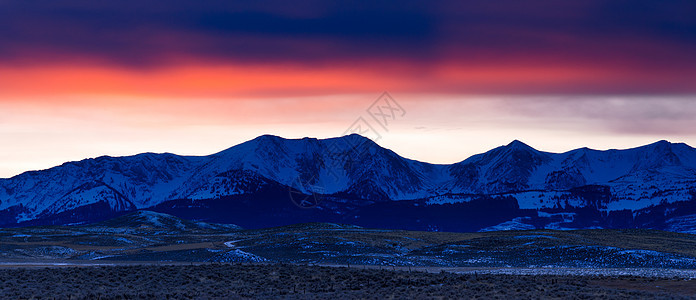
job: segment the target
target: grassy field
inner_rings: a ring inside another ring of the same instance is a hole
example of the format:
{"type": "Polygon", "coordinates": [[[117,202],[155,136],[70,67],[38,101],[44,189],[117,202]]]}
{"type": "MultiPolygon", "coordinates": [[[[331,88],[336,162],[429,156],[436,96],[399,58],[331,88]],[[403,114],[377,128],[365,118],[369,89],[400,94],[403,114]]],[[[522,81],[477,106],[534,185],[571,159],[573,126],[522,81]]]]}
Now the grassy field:
{"type": "Polygon", "coordinates": [[[427,232],[369,229],[346,225],[314,223],[255,230],[243,230],[233,226],[215,225],[190,222],[165,215],[134,215],[88,226],[33,227],[0,229],[0,262],[57,260],[64,261],[107,261],[228,262],[256,263],[261,262],[308,264],[461,267],[554,267],[577,268],[647,268],[696,269],[696,236],[692,235],[650,230],[590,230],[562,231],[544,230],[471,233],[427,232]]]}
{"type": "Polygon", "coordinates": [[[542,230],[468,233],[427,232],[369,229],[349,225],[314,223],[246,231],[234,226],[199,223],[160,214],[141,212],[102,223],[84,226],[55,226],[0,229],[0,299],[177,298],[398,298],[438,299],[449,298],[696,298],[696,270],[696,235],[649,230],[588,230],[566,231],[542,230]]]}
{"type": "Polygon", "coordinates": [[[0,299],[95,299],[164,298],[196,299],[219,298],[230,299],[266,298],[301,299],[341,299],[350,298],[373,299],[421,299],[480,298],[484,299],[553,298],[572,298],[635,299],[644,298],[679,299],[696,297],[696,280],[664,279],[637,277],[557,276],[526,276],[438,273],[398,271],[361,268],[306,266],[285,264],[200,264],[196,265],[170,265],[166,266],[146,265],[95,267],[9,268],[0,268],[0,299]]]}

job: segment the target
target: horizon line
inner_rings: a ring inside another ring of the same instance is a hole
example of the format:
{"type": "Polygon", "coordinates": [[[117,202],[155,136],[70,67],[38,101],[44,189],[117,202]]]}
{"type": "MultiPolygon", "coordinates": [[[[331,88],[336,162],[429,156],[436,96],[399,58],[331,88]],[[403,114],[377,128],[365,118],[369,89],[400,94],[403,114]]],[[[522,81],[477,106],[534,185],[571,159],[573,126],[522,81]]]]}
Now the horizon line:
{"type": "Polygon", "coordinates": [[[43,169],[27,170],[8,177],[0,177],[0,180],[10,179],[26,173],[39,172],[62,166],[66,164],[80,162],[93,159],[106,158],[124,158],[150,154],[155,155],[173,155],[181,157],[209,157],[229,150],[243,144],[248,143],[263,137],[270,137],[277,138],[288,141],[291,140],[297,141],[309,139],[310,140],[324,141],[345,138],[351,136],[358,136],[373,143],[379,147],[393,152],[400,157],[409,160],[432,165],[452,165],[460,163],[478,155],[484,154],[502,147],[509,147],[517,142],[536,151],[548,154],[563,154],[583,149],[602,152],[613,151],[623,151],[636,149],[661,143],[667,143],[671,145],[683,145],[695,149],[685,142],[673,142],[663,139],[650,143],[627,148],[619,148],[597,149],[586,147],[575,148],[562,152],[553,152],[540,150],[518,139],[514,139],[510,142],[490,149],[489,150],[471,155],[462,160],[449,163],[435,163],[409,158],[402,155],[392,149],[382,146],[372,139],[356,133],[352,133],[343,135],[324,138],[312,137],[308,136],[297,138],[289,138],[273,134],[267,133],[231,146],[213,153],[202,155],[192,155],[180,154],[169,152],[141,152],[129,155],[112,156],[110,155],[101,155],[93,157],[87,157],[77,160],[69,160],[53,166],[43,169]]]}

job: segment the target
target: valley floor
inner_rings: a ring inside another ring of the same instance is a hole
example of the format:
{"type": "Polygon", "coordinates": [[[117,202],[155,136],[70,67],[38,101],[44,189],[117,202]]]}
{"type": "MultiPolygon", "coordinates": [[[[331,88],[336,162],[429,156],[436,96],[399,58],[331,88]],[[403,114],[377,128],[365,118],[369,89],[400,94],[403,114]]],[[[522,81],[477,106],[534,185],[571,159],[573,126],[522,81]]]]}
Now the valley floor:
{"type": "Polygon", "coordinates": [[[650,230],[580,230],[568,231],[538,230],[471,233],[426,232],[361,228],[356,226],[325,223],[314,223],[253,230],[244,230],[234,226],[194,222],[152,212],[140,212],[101,223],[81,226],[49,226],[0,229],[0,299],[67,298],[71,299],[114,298],[304,298],[411,298],[501,298],[696,298],[696,235],[650,230]]]}
{"type": "Polygon", "coordinates": [[[594,298],[622,299],[651,298],[696,298],[696,280],[680,278],[662,278],[631,276],[518,275],[496,274],[487,274],[481,270],[464,274],[445,272],[432,273],[422,269],[412,270],[384,268],[311,266],[288,264],[216,264],[182,264],[160,265],[152,264],[68,267],[21,267],[6,265],[0,268],[0,298],[7,299],[49,298],[78,299],[133,298],[177,298],[181,299],[230,298],[336,299],[351,298],[373,299],[394,298],[412,299],[465,298],[505,299],[516,298],[594,298]]]}
{"type": "MultiPolygon", "coordinates": [[[[146,262],[150,261],[192,263],[283,263],[321,265],[354,265],[459,268],[512,268],[519,274],[525,267],[537,272],[553,270],[641,269],[641,276],[656,270],[696,270],[696,235],[644,230],[521,231],[470,233],[421,232],[369,229],[333,224],[301,224],[291,226],[258,230],[220,229],[208,230],[175,230],[170,228],[112,227],[37,227],[0,229],[0,264],[24,264],[38,262],[85,264],[112,264],[116,262],[146,262]]],[[[563,271],[553,271],[552,275],[564,275],[563,271]]]]}

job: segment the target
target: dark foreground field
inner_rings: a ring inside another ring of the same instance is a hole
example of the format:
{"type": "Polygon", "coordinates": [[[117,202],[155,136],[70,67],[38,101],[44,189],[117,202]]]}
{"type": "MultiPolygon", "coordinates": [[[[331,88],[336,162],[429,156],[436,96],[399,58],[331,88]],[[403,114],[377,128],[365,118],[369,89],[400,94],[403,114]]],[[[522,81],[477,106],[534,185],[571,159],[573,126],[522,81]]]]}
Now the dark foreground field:
{"type": "Polygon", "coordinates": [[[637,277],[559,276],[492,275],[414,272],[356,268],[308,266],[285,264],[204,264],[159,266],[153,265],[82,267],[22,268],[0,268],[0,299],[70,299],[193,298],[197,299],[216,298],[316,298],[324,299],[361,298],[379,299],[390,298],[426,299],[457,298],[513,299],[520,298],[620,298],[626,299],[647,298],[696,298],[696,281],[692,280],[637,277]]]}
{"type": "Polygon", "coordinates": [[[408,299],[447,298],[525,299],[530,298],[696,298],[696,239],[696,235],[650,230],[579,230],[571,231],[537,230],[473,233],[424,232],[362,228],[351,225],[316,223],[252,230],[245,230],[234,226],[190,221],[163,214],[142,211],[100,223],[78,226],[49,226],[0,229],[0,299],[185,298],[205,299],[210,298],[404,298],[408,299]]]}
{"type": "Polygon", "coordinates": [[[505,268],[572,268],[593,270],[600,268],[633,268],[650,269],[659,276],[663,270],[696,270],[696,235],[650,230],[578,230],[572,231],[538,230],[473,233],[425,232],[396,230],[370,229],[348,225],[321,223],[304,224],[255,230],[244,230],[234,226],[194,222],[162,214],[142,211],[101,223],[81,226],[49,226],[0,229],[0,263],[66,262],[71,263],[160,262],[270,263],[434,267],[505,268]]]}

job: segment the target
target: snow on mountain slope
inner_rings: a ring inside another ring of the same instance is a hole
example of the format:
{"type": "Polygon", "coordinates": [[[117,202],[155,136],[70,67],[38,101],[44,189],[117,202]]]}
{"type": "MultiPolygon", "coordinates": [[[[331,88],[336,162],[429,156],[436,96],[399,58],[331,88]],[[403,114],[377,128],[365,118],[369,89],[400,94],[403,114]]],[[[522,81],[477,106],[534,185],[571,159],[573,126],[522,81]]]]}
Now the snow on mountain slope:
{"type": "Polygon", "coordinates": [[[135,205],[118,191],[101,182],[94,181],[86,183],[71,191],[60,198],[50,206],[46,211],[51,212],[71,210],[83,205],[90,204],[100,201],[104,201],[108,203],[110,208],[115,211],[126,211],[135,209],[135,205]]]}
{"type": "Polygon", "coordinates": [[[201,183],[190,190],[182,194],[180,198],[184,198],[196,200],[209,199],[215,199],[223,196],[238,195],[257,192],[265,185],[269,183],[268,180],[257,175],[253,172],[244,170],[232,170],[217,174],[207,182],[201,183]]]}
{"type": "Polygon", "coordinates": [[[213,224],[201,222],[195,222],[179,218],[171,215],[144,210],[140,210],[119,217],[95,224],[97,226],[124,228],[137,228],[146,229],[169,230],[178,230],[185,231],[210,229],[229,230],[237,230],[242,228],[238,226],[227,224],[213,224]]]}
{"type": "Polygon", "coordinates": [[[633,149],[600,151],[585,148],[554,155],[554,160],[550,165],[538,168],[530,179],[530,189],[566,189],[589,184],[610,186],[615,203],[609,203],[609,210],[632,209],[666,202],[687,201],[691,198],[689,191],[695,188],[694,181],[696,177],[696,166],[693,159],[696,155],[696,150],[683,144],[671,144],[665,141],[661,141],[656,143],[633,149]],[[564,174],[564,176],[553,176],[557,174],[564,174]]]}
{"type": "Polygon", "coordinates": [[[436,165],[406,159],[362,136],[355,135],[326,139],[286,139],[270,135],[264,135],[209,156],[193,157],[149,153],[126,157],[102,157],[67,163],[47,170],[27,172],[8,179],[0,179],[0,217],[14,216],[10,223],[73,210],[88,205],[100,203],[114,211],[127,211],[151,207],[170,200],[204,200],[236,195],[253,195],[266,188],[291,187],[302,192],[332,195],[340,202],[360,200],[380,201],[425,199],[428,205],[469,202],[481,195],[515,198],[520,209],[565,209],[569,207],[590,206],[601,211],[638,210],[666,203],[691,201],[696,190],[696,150],[684,144],[674,144],[664,141],[632,149],[600,151],[584,148],[561,153],[540,152],[518,140],[451,165],[436,165]]]}
{"type": "Polygon", "coordinates": [[[529,188],[528,184],[531,174],[539,167],[552,161],[550,154],[538,151],[519,141],[516,140],[506,146],[502,146],[482,154],[476,155],[450,167],[450,173],[454,180],[451,184],[451,192],[458,193],[467,193],[486,194],[525,190],[529,188]]]}
{"type": "Polygon", "coordinates": [[[153,154],[149,153],[126,157],[102,157],[67,163],[47,170],[27,172],[8,179],[0,179],[0,210],[23,210],[22,220],[29,220],[39,215],[53,214],[98,202],[105,202],[116,211],[148,208],[168,200],[179,199],[207,199],[230,195],[252,194],[272,181],[307,192],[332,193],[345,192],[357,197],[369,197],[375,194],[383,194],[388,199],[408,199],[425,197],[434,186],[429,180],[432,174],[437,173],[437,166],[405,159],[361,136],[355,135],[323,140],[306,138],[302,139],[285,139],[275,136],[265,135],[209,156],[199,157],[184,157],[171,154],[153,154]]]}
{"type": "Polygon", "coordinates": [[[138,207],[147,207],[165,200],[172,191],[187,178],[193,166],[203,158],[185,157],[169,154],[157,154],[147,153],[126,157],[102,157],[75,162],[70,162],[47,170],[27,172],[11,178],[0,180],[0,210],[15,206],[22,206],[31,212],[28,219],[42,212],[58,212],[98,201],[107,200],[112,207],[123,210],[138,207]]]}
{"type": "Polygon", "coordinates": [[[499,147],[488,152],[473,156],[459,163],[450,166],[451,181],[449,192],[456,193],[488,194],[530,190],[565,190],[591,184],[613,186],[619,195],[631,191],[630,185],[641,185],[637,190],[644,190],[658,181],[663,189],[683,185],[687,181],[696,179],[696,150],[684,144],[673,144],[663,141],[633,149],[600,151],[584,148],[558,154],[538,151],[517,140],[506,146],[499,147]]]}
{"type": "Polygon", "coordinates": [[[435,182],[439,187],[435,196],[428,197],[426,203],[436,204],[469,202],[477,197],[471,195],[491,194],[516,198],[521,209],[549,209],[592,205],[601,211],[638,210],[667,203],[693,202],[696,189],[696,150],[683,143],[674,144],[663,141],[632,149],[599,151],[583,148],[561,153],[549,153],[536,150],[518,141],[509,144],[475,156],[448,167],[451,178],[435,182]],[[572,191],[583,186],[602,186],[607,188],[601,199],[590,200],[582,191],[572,191]]]}
{"type": "Polygon", "coordinates": [[[240,172],[245,171],[287,186],[291,186],[301,191],[328,194],[359,189],[365,184],[370,184],[391,199],[411,199],[427,196],[434,186],[429,180],[430,174],[437,173],[437,166],[406,159],[389,150],[380,147],[372,141],[359,135],[351,135],[339,138],[320,140],[311,138],[297,139],[285,139],[275,136],[265,135],[213,155],[210,160],[196,169],[190,180],[177,190],[176,196],[182,198],[189,197],[193,191],[204,185],[214,182],[218,174],[230,171],[240,172]]]}

